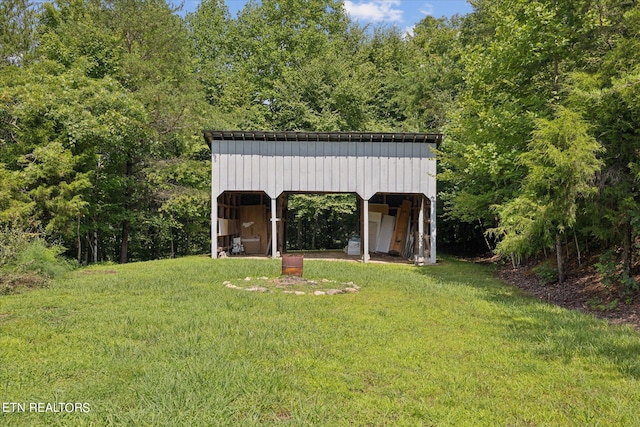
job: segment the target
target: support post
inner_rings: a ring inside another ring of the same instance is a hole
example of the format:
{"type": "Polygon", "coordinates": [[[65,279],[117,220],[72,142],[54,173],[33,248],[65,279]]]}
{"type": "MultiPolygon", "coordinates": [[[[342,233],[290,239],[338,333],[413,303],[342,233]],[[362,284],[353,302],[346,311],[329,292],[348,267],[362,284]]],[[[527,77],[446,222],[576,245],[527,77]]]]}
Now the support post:
{"type": "Polygon", "coordinates": [[[219,154],[215,153],[213,142],[210,146],[211,150],[211,175],[212,179],[211,184],[211,258],[216,259],[218,255],[217,246],[217,242],[218,232],[217,228],[218,224],[218,203],[217,199],[219,194],[217,181],[215,177],[216,172],[216,166],[219,154]]]}
{"type": "Polygon", "coordinates": [[[422,194],[420,197],[420,208],[418,216],[418,252],[415,257],[415,266],[423,266],[424,264],[425,252],[424,243],[424,214],[425,206],[424,197],[422,194]]]}
{"type": "Polygon", "coordinates": [[[430,262],[435,265],[436,261],[436,197],[433,195],[430,199],[430,258],[430,262]]]}
{"type": "Polygon", "coordinates": [[[363,228],[363,235],[361,240],[363,253],[363,262],[368,263],[370,259],[369,248],[369,201],[364,199],[363,200],[363,218],[364,216],[363,223],[364,221],[363,228]]]}
{"type": "Polygon", "coordinates": [[[217,197],[212,190],[211,213],[211,258],[216,259],[218,255],[217,246],[217,239],[218,235],[217,231],[218,223],[218,204],[217,197]]]}
{"type": "Polygon", "coordinates": [[[277,198],[273,197],[271,199],[271,243],[272,247],[271,250],[272,254],[272,258],[274,259],[278,258],[277,243],[277,203],[277,198]]]}

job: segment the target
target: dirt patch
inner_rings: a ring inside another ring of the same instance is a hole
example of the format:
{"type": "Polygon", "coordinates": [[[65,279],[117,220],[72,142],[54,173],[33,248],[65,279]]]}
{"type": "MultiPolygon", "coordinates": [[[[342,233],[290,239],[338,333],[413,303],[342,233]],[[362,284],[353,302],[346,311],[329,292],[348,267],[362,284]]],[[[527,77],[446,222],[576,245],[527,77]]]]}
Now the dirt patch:
{"type": "Polygon", "coordinates": [[[22,273],[4,273],[0,272],[0,295],[7,295],[26,290],[42,288],[48,287],[49,281],[47,278],[37,274],[28,272],[22,273]]]}
{"type": "Polygon", "coordinates": [[[117,271],[113,270],[83,270],[80,274],[87,275],[107,274],[117,274],[117,271]]]}
{"type": "Polygon", "coordinates": [[[514,268],[510,264],[498,267],[497,276],[508,283],[521,289],[527,294],[556,305],[571,309],[589,313],[597,317],[606,319],[615,324],[630,324],[640,331],[640,298],[636,295],[632,297],[626,296],[621,287],[613,286],[606,287],[601,281],[601,275],[594,270],[592,266],[574,268],[565,282],[561,284],[556,283],[544,285],[540,283],[536,275],[531,271],[532,265],[528,265],[514,268]]]}

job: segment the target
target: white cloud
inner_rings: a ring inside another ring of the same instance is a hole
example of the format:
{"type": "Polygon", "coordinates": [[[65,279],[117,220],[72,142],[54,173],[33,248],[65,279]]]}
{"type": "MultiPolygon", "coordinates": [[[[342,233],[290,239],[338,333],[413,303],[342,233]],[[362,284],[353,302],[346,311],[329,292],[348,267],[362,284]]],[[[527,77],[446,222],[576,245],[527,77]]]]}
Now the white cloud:
{"type": "Polygon", "coordinates": [[[357,20],[361,20],[371,22],[381,22],[385,21],[394,22],[398,22],[402,21],[403,11],[397,7],[400,5],[400,0],[378,0],[360,1],[356,2],[348,0],[345,0],[344,5],[348,15],[357,20]]]}
{"type": "Polygon", "coordinates": [[[402,34],[403,39],[405,39],[410,38],[414,36],[415,25],[411,25],[413,26],[405,27],[402,34]]]}
{"type": "Polygon", "coordinates": [[[420,10],[421,13],[427,16],[434,16],[434,6],[430,3],[424,3],[420,10]]]}

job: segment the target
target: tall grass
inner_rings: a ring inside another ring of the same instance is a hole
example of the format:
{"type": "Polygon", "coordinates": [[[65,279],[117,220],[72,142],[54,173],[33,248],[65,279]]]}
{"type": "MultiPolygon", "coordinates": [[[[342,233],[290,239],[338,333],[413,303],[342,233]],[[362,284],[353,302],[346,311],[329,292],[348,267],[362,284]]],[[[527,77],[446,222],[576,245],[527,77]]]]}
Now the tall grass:
{"type": "Polygon", "coordinates": [[[365,265],[347,262],[305,261],[306,278],[352,281],[361,287],[360,293],[326,296],[247,292],[223,287],[222,282],[252,276],[278,277],[279,261],[236,259],[212,260],[198,257],[118,266],[96,267],[75,272],[71,278],[55,281],[49,289],[0,297],[0,401],[5,402],[87,402],[90,413],[0,413],[0,424],[23,425],[452,425],[640,425],[640,337],[632,328],[610,326],[603,321],[531,300],[495,279],[489,267],[453,260],[422,268],[403,265],[365,265]]]}

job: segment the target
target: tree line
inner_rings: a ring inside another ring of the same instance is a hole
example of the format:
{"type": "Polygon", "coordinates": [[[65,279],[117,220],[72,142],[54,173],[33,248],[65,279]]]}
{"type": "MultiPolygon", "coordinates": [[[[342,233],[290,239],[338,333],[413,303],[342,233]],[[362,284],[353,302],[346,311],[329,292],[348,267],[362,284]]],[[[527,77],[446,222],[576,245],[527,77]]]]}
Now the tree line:
{"type": "MultiPolygon", "coordinates": [[[[450,243],[465,243],[473,239],[517,263],[523,258],[555,252],[560,281],[568,248],[579,258],[592,247],[608,252],[614,264],[620,262],[622,279],[631,279],[640,214],[637,195],[640,104],[640,6],[636,0],[474,0],[472,14],[450,18],[425,17],[407,34],[394,27],[364,27],[349,19],[340,0],[252,0],[233,18],[223,0],[203,0],[193,13],[184,14],[165,0],[68,0],[37,4],[24,0],[1,0],[0,61],[0,222],[3,226],[42,230],[50,241],[61,242],[79,262],[142,260],[208,251],[210,152],[199,132],[204,128],[327,131],[400,131],[443,132],[446,138],[440,149],[440,199],[443,212],[439,237],[450,243]]],[[[301,216],[313,217],[317,200],[302,198],[301,216]]]]}

